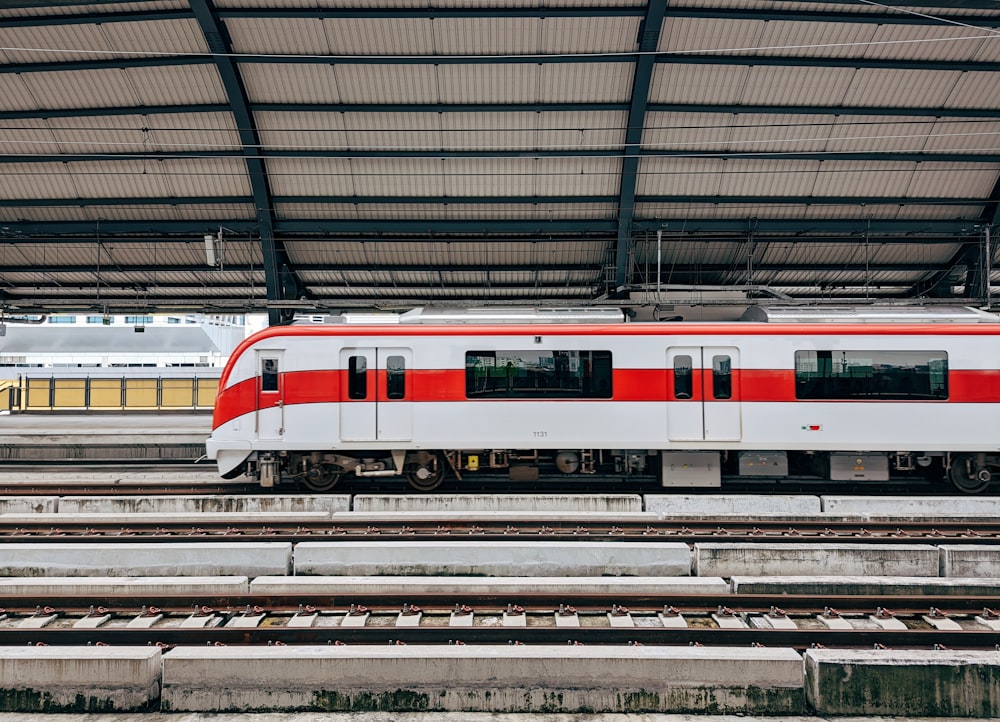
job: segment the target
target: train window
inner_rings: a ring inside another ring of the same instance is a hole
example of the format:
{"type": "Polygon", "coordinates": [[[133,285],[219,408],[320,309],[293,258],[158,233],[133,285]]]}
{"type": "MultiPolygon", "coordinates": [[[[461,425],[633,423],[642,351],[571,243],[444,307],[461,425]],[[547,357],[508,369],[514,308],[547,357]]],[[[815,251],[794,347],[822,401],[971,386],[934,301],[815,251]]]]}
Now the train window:
{"type": "Polygon", "coordinates": [[[466,353],[466,398],[612,398],[612,357],[610,351],[566,351],[526,350],[522,351],[470,351],[466,353]]]}
{"type": "Polygon", "coordinates": [[[368,395],[367,360],[366,356],[350,356],[348,360],[348,399],[366,399],[368,395]]]}
{"type": "Polygon", "coordinates": [[[946,400],[948,396],[948,357],[945,351],[797,351],[795,355],[796,399],[925,400],[946,400]]]}
{"type": "Polygon", "coordinates": [[[679,355],[674,358],[674,398],[679,399],[691,399],[693,394],[692,357],[689,355],[679,355]]]}
{"type": "Polygon", "coordinates": [[[403,356],[388,356],[386,360],[387,388],[387,398],[395,400],[404,399],[405,395],[405,360],[403,356]]]}
{"type": "Polygon", "coordinates": [[[713,398],[717,400],[729,399],[732,398],[732,381],[731,358],[727,355],[715,355],[712,360],[713,380],[713,398]]]}
{"type": "Polygon", "coordinates": [[[278,359],[272,358],[264,358],[261,362],[261,390],[264,392],[277,392],[279,389],[279,372],[278,359]]]}

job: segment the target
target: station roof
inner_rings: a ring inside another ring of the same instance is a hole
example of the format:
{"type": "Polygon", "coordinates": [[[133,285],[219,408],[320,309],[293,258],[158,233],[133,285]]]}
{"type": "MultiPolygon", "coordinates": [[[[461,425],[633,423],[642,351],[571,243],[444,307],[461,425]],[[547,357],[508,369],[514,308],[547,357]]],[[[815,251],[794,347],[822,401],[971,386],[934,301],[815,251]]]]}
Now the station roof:
{"type": "Polygon", "coordinates": [[[0,297],[5,311],[268,311],[274,323],[298,311],[442,304],[584,305],[669,298],[671,290],[724,291],[804,302],[990,300],[1000,202],[1000,5],[992,0],[910,0],[905,6],[868,0],[531,0],[9,0],[0,7],[0,297]]]}

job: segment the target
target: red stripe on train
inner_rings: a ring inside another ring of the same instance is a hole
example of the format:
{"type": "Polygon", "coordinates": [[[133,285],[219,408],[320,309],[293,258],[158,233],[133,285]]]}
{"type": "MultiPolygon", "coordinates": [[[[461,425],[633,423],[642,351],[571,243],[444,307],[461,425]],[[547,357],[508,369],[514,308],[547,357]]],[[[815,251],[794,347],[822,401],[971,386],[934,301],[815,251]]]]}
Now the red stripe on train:
{"type": "MultiPolygon", "coordinates": [[[[731,381],[731,398],[717,401],[713,398],[711,373],[695,368],[691,381],[692,394],[690,399],[676,399],[673,371],[660,369],[616,369],[613,373],[613,399],[582,399],[603,402],[741,402],[779,402],[796,403],[794,370],[734,369],[731,381]]],[[[347,399],[347,370],[315,370],[284,373],[280,376],[281,392],[259,392],[259,378],[246,380],[223,390],[217,397],[213,417],[213,428],[256,409],[274,406],[280,398],[286,406],[313,403],[363,403],[375,400],[375,374],[369,371],[367,395],[361,399],[347,399]]],[[[486,403],[536,401],[540,399],[466,398],[465,370],[428,370],[417,369],[406,372],[404,401],[425,402],[477,402],[486,403]]],[[[949,403],[1000,403],[1000,370],[952,370],[949,374],[949,403]]],[[[377,377],[379,400],[386,399],[385,373],[381,372],[377,377]]],[[[883,403],[848,400],[815,401],[821,403],[883,403]]],[[[555,403],[573,403],[578,399],[551,399],[555,403]]]]}
{"type": "Polygon", "coordinates": [[[221,378],[222,387],[226,386],[236,361],[253,346],[261,341],[294,337],[318,338],[327,337],[349,337],[419,338],[423,337],[516,336],[584,337],[595,336],[652,336],[687,340],[694,335],[716,339],[724,338],[729,345],[741,337],[770,336],[882,336],[971,336],[1000,336],[1000,324],[922,324],[868,323],[862,324],[824,323],[771,324],[738,322],[734,323],[712,323],[657,324],[652,323],[536,325],[518,324],[487,326],[480,325],[428,326],[412,325],[388,326],[341,325],[319,326],[275,326],[259,332],[241,342],[233,352],[221,378]]]}

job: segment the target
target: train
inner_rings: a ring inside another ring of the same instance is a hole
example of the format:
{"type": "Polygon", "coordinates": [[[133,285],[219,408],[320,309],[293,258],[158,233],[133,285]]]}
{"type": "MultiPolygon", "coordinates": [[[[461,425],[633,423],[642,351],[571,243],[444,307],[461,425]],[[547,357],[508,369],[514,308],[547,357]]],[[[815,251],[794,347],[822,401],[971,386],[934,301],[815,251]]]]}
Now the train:
{"type": "Polygon", "coordinates": [[[1000,324],[996,316],[971,307],[854,308],[751,306],[736,320],[720,322],[633,321],[620,309],[417,309],[397,314],[343,314],[323,323],[270,327],[251,336],[234,350],[220,378],[207,452],[225,478],[247,475],[263,488],[294,484],[321,493],[341,480],[397,477],[418,491],[432,491],[449,476],[461,482],[493,474],[517,480],[650,477],[666,488],[718,489],[726,481],[813,478],[836,482],[884,482],[899,479],[942,480],[967,493],[986,492],[1000,468],[1000,324]]]}

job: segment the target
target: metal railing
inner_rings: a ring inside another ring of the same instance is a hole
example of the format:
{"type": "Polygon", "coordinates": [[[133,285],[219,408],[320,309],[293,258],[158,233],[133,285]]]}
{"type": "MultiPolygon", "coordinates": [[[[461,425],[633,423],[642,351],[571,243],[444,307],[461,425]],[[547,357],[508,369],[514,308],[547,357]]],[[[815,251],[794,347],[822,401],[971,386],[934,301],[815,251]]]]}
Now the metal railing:
{"type": "Polygon", "coordinates": [[[154,373],[131,374],[119,369],[117,375],[104,374],[96,375],[62,374],[58,372],[20,375],[17,379],[0,381],[0,412],[16,413],[39,412],[128,412],[132,411],[151,412],[210,412],[213,408],[219,380],[219,369],[192,370],[182,369],[156,369],[154,373]]]}

